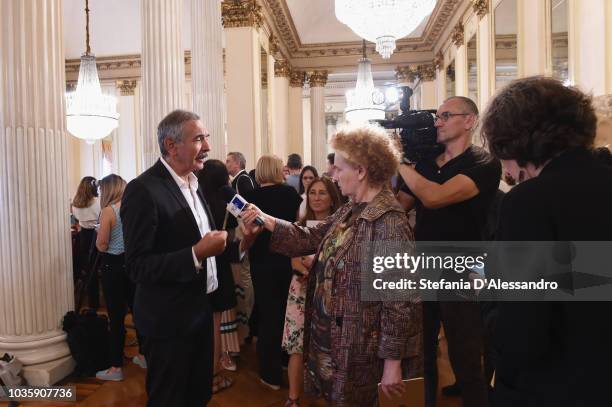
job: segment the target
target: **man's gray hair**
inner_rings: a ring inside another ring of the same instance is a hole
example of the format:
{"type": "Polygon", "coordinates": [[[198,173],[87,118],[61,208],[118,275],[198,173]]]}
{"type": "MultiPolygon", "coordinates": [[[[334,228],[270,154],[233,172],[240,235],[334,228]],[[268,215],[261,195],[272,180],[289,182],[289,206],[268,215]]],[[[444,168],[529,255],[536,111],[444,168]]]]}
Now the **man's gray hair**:
{"type": "Polygon", "coordinates": [[[226,155],[230,156],[239,163],[241,169],[244,170],[246,167],[246,159],[244,155],[240,152],[230,152],[226,155]]]}
{"type": "Polygon", "coordinates": [[[476,116],[479,116],[479,110],[475,102],[471,99],[467,97],[461,96],[452,96],[448,98],[444,101],[456,100],[459,100],[467,111],[466,113],[470,113],[476,116]]]}
{"type": "Polygon", "coordinates": [[[200,120],[200,116],[193,112],[178,109],[171,112],[161,120],[158,126],[157,131],[158,145],[159,143],[160,150],[162,157],[166,157],[169,154],[164,145],[165,139],[170,139],[176,142],[181,142],[183,138],[183,127],[184,123],[193,120],[200,120]]]}

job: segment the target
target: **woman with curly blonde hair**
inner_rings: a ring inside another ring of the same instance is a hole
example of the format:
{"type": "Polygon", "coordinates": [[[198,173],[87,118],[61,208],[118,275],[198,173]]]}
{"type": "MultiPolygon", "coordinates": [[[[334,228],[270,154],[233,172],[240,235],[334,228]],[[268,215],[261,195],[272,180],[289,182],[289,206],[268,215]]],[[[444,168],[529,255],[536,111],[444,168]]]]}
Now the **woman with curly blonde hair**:
{"type": "Polygon", "coordinates": [[[350,201],[319,225],[312,227],[299,226],[273,217],[252,206],[242,218],[246,244],[265,229],[271,233],[270,250],[294,257],[315,254],[306,291],[304,338],[305,386],[307,392],[324,398],[333,406],[373,406],[378,404],[378,382],[386,395],[403,393],[401,360],[407,362],[407,376],[413,377],[421,374],[420,357],[422,339],[422,312],[420,299],[410,291],[400,301],[389,301],[379,298],[375,301],[362,301],[362,268],[369,267],[364,258],[372,242],[406,242],[412,248],[412,234],[402,208],[387,185],[398,169],[401,153],[396,143],[380,127],[363,126],[342,129],[331,138],[331,145],[335,151],[335,180],[350,201]],[[252,223],[256,216],[264,217],[264,227],[252,223]]]}

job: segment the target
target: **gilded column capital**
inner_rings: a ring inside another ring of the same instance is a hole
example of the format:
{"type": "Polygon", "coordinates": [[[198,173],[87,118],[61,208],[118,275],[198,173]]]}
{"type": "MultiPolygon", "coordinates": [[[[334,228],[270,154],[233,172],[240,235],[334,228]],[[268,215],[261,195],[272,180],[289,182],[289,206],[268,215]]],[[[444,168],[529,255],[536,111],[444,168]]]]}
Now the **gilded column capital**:
{"type": "Polygon", "coordinates": [[[489,4],[488,0],[471,0],[472,6],[474,11],[477,15],[480,19],[481,18],[487,14],[489,10],[489,4]]]}
{"type": "Polygon", "coordinates": [[[272,33],[269,37],[269,51],[270,55],[275,56],[276,56],[279,51],[279,46],[277,41],[273,34],[272,33]]]}
{"type": "Polygon", "coordinates": [[[261,6],[257,4],[256,0],[227,0],[222,3],[222,20],[224,28],[245,27],[250,27],[259,28],[262,24],[263,18],[261,6]]]}
{"type": "Polygon", "coordinates": [[[395,70],[395,75],[398,82],[403,83],[410,83],[415,81],[417,76],[415,71],[412,67],[408,66],[404,66],[402,67],[398,66],[395,70]]]}
{"type": "Polygon", "coordinates": [[[310,87],[324,87],[326,84],[328,77],[328,72],[325,70],[315,70],[310,74],[309,79],[310,87]]]}
{"type": "Polygon", "coordinates": [[[120,81],[116,81],[116,86],[120,91],[122,96],[130,96],[134,95],[134,91],[136,86],[136,80],[118,80],[120,81]]]}
{"type": "Polygon", "coordinates": [[[436,70],[439,70],[443,68],[444,64],[444,57],[441,51],[439,51],[436,55],[435,60],[434,58],[433,65],[434,65],[436,70]]]}
{"type": "Polygon", "coordinates": [[[293,87],[298,87],[302,88],[304,86],[306,75],[304,71],[298,70],[292,70],[290,73],[290,86],[293,87]]]}
{"type": "Polygon", "coordinates": [[[463,25],[460,21],[455,27],[451,35],[452,41],[457,47],[458,47],[464,44],[464,27],[463,25]]]}
{"type": "Polygon", "coordinates": [[[291,67],[289,61],[285,59],[278,59],[280,60],[275,61],[274,67],[275,77],[290,77],[291,73],[291,67]]]}
{"type": "Polygon", "coordinates": [[[422,64],[424,65],[419,65],[417,68],[416,73],[420,78],[423,81],[431,81],[435,80],[436,76],[436,68],[434,64],[422,64]]]}

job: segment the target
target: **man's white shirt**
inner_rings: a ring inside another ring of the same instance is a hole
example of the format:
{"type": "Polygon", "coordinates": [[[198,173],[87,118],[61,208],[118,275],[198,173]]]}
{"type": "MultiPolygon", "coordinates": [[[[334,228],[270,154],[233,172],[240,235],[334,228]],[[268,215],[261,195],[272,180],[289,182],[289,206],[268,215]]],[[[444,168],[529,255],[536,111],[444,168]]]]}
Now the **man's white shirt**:
{"type": "MultiPolygon", "coordinates": [[[[160,158],[161,161],[168,170],[184,196],[190,208],[197,223],[201,237],[211,231],[210,222],[203,206],[197,194],[197,191],[199,186],[197,178],[193,173],[189,173],[187,182],[177,175],[176,173],[164,159],[160,158]]],[[[206,258],[207,266],[207,294],[215,291],[218,287],[216,260],[214,256],[206,258]]],[[[192,254],[196,268],[201,271],[202,267],[202,262],[198,261],[192,246],[192,254]]]]}

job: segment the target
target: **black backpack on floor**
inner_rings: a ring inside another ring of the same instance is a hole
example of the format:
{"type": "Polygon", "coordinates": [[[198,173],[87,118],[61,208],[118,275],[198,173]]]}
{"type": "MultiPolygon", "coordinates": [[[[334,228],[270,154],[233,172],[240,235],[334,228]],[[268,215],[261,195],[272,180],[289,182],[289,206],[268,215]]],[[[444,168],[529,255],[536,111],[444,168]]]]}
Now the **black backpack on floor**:
{"type": "Polygon", "coordinates": [[[65,314],[63,321],[63,330],[67,332],[67,341],[72,355],[76,362],[76,366],[73,375],[80,377],[94,376],[97,371],[105,369],[110,366],[108,320],[106,316],[97,314],[92,310],[87,310],[77,315],[73,310],[65,314]]]}

